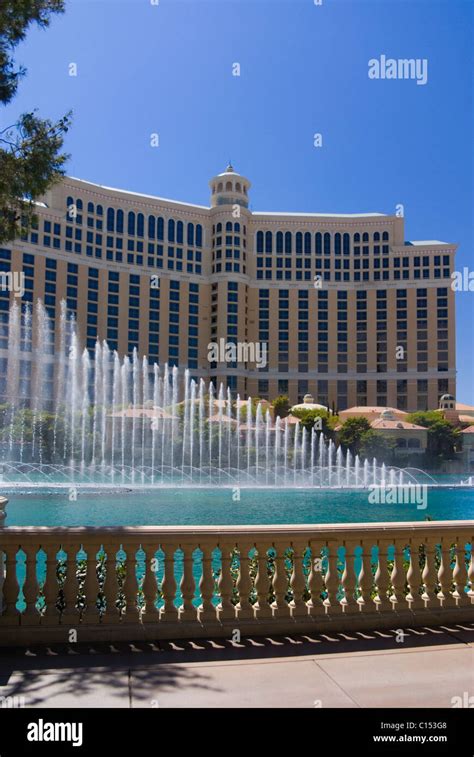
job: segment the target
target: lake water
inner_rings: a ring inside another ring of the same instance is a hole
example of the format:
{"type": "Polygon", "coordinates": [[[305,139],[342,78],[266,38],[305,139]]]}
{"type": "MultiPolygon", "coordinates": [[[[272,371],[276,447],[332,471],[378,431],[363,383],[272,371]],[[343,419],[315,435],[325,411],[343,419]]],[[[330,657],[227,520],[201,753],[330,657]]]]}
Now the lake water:
{"type": "Polygon", "coordinates": [[[414,504],[370,503],[368,491],[359,490],[279,489],[267,488],[234,490],[225,488],[171,488],[125,491],[104,491],[78,490],[77,499],[69,501],[68,489],[19,491],[4,492],[9,500],[5,525],[59,526],[207,525],[284,524],[313,524],[388,521],[422,521],[428,517],[434,520],[457,520],[474,519],[474,487],[428,487],[425,507],[414,504]]]}

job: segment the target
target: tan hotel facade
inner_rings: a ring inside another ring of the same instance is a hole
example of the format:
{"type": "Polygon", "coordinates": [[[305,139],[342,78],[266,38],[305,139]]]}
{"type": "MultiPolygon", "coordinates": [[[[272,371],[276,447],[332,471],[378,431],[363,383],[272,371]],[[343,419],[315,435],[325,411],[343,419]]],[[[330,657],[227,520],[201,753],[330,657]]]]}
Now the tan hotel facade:
{"type": "MultiPolygon", "coordinates": [[[[189,367],[192,376],[228,385],[233,392],[268,399],[287,393],[293,404],[309,391],[319,403],[341,409],[357,405],[391,406],[411,410],[437,407],[440,394],[456,392],[454,291],[450,288],[456,245],[435,241],[405,242],[403,216],[378,214],[273,213],[249,211],[250,182],[230,166],[210,181],[210,208],[113,189],[68,177],[48,192],[38,207],[38,226],[0,250],[0,272],[22,272],[26,291],[21,301],[33,303],[41,297],[53,322],[57,322],[62,298],[76,318],[83,344],[92,350],[98,338],[123,355],[136,350],[153,362],[189,367]],[[267,365],[262,369],[251,363],[208,362],[208,344],[220,341],[267,344],[267,365]]],[[[2,326],[0,375],[6,376],[8,308],[15,294],[3,291],[0,296],[2,326]]]]}

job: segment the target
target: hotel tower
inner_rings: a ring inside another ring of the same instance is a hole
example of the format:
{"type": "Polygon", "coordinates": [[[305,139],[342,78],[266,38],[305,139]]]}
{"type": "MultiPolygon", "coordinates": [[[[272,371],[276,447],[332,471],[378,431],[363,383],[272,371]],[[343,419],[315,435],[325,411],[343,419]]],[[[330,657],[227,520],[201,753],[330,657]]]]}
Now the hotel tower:
{"type": "MultiPolygon", "coordinates": [[[[84,346],[93,351],[97,340],[106,340],[111,349],[130,356],[134,350],[154,361],[189,369],[191,376],[225,384],[235,393],[268,399],[287,393],[292,404],[310,392],[317,402],[340,410],[355,405],[394,406],[408,411],[437,407],[440,394],[456,392],[454,292],[450,288],[456,245],[437,241],[405,241],[403,216],[378,213],[350,214],[258,212],[249,209],[250,181],[230,166],[210,180],[210,207],[115,189],[66,176],[37,203],[37,223],[13,243],[0,249],[0,269],[3,285],[0,294],[0,393],[5,396],[8,368],[9,307],[16,300],[26,313],[41,298],[53,325],[58,324],[62,299],[76,322],[84,346]],[[209,344],[267,344],[267,363],[209,361],[209,344]],[[4,285],[21,273],[23,296],[4,285]]],[[[25,398],[31,385],[31,351],[25,350],[21,370],[25,398]]],[[[52,359],[50,379],[53,387],[55,367],[52,359]]],[[[57,326],[52,338],[60,339],[57,326]]]]}

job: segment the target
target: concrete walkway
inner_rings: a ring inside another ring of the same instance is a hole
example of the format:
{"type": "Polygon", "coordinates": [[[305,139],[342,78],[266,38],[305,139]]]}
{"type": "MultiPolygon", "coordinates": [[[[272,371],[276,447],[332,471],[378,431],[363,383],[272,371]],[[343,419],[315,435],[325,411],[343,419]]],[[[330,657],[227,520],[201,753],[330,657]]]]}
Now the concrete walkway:
{"type": "Polygon", "coordinates": [[[187,707],[335,707],[348,708],[381,707],[453,707],[452,697],[474,696],[474,624],[456,625],[431,628],[405,629],[403,636],[394,630],[267,638],[244,638],[239,644],[225,639],[131,644],[69,645],[24,649],[0,649],[0,697],[23,697],[25,707],[112,707],[116,708],[187,707]]]}

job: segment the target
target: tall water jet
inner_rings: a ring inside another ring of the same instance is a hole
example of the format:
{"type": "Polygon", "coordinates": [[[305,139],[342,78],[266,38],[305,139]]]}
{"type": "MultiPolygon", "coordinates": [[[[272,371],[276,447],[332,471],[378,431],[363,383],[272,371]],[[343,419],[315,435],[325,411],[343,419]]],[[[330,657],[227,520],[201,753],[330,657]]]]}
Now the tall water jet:
{"type": "Polygon", "coordinates": [[[186,443],[189,430],[189,415],[190,411],[189,402],[189,371],[185,371],[184,392],[184,418],[182,442],[181,471],[181,480],[184,481],[185,475],[186,447],[186,443]]]}
{"type": "Polygon", "coordinates": [[[20,357],[21,335],[21,318],[20,309],[16,301],[12,305],[10,312],[8,336],[8,360],[6,390],[6,399],[9,406],[9,452],[11,457],[13,452],[15,423],[17,404],[20,405],[20,357]]]}
{"type": "Polygon", "coordinates": [[[288,486],[364,486],[411,481],[411,474],[354,457],[313,428],[309,430],[291,418],[273,420],[270,411],[260,402],[255,405],[250,397],[234,402],[230,389],[220,384],[217,400],[212,382],[208,388],[202,378],[197,385],[187,369],[183,374],[165,364],[161,373],[159,365],[133,351],[132,358],[111,352],[106,342],[97,342],[93,351],[82,347],[76,323],[61,302],[57,343],[60,353],[53,355],[54,334],[45,309],[39,301],[32,314],[28,304],[22,314],[16,302],[10,310],[4,445],[4,462],[11,462],[20,431],[19,458],[23,461],[25,414],[22,407],[30,401],[32,443],[28,453],[32,465],[46,468],[53,464],[64,477],[58,458],[68,462],[70,480],[80,471],[81,480],[114,480],[121,474],[122,484],[139,478],[142,484],[186,484],[190,481],[210,486],[217,481],[233,484],[288,486]],[[23,363],[32,364],[32,392],[23,400],[22,377],[29,379],[23,363]],[[44,410],[54,409],[52,442],[43,423],[44,410]],[[46,346],[41,353],[39,343],[46,346]]]}

